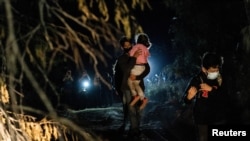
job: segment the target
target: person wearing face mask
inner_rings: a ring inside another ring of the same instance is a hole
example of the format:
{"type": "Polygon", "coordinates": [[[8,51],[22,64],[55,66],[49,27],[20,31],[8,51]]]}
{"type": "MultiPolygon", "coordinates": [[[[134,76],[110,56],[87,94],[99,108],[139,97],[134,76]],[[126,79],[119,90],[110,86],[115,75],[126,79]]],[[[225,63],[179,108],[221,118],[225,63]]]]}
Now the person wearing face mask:
{"type": "MultiPolygon", "coordinates": [[[[132,57],[129,54],[129,52],[132,48],[132,40],[126,36],[122,36],[119,41],[121,47],[123,51],[123,53],[117,58],[115,63],[113,67],[114,80],[114,84],[116,91],[117,94],[122,97],[123,111],[123,115],[124,117],[122,126],[120,127],[120,131],[125,131],[125,128],[128,121],[130,121],[129,139],[130,137],[132,141],[133,140],[137,140],[136,139],[140,133],[140,129],[139,128],[141,120],[142,112],[139,108],[141,103],[139,102],[136,103],[135,106],[130,106],[130,101],[131,103],[132,97],[131,92],[129,87],[127,81],[130,75],[130,72],[133,67],[136,63],[136,59],[142,52],[140,49],[136,50],[132,57]]],[[[145,87],[143,79],[150,71],[150,69],[149,65],[145,65],[145,71],[141,74],[135,77],[136,80],[141,80],[140,85],[144,91],[145,87]]]]}
{"type": "Polygon", "coordinates": [[[222,119],[220,107],[222,106],[218,104],[223,103],[221,102],[222,92],[221,88],[222,82],[222,77],[220,73],[220,69],[222,64],[222,59],[218,54],[209,52],[204,53],[204,54],[202,58],[201,67],[201,71],[196,75],[192,78],[188,85],[183,98],[184,98],[184,102],[187,104],[193,104],[193,119],[196,127],[197,135],[196,133],[197,141],[207,141],[208,135],[208,125],[211,125],[218,124],[221,120],[222,119]]]}

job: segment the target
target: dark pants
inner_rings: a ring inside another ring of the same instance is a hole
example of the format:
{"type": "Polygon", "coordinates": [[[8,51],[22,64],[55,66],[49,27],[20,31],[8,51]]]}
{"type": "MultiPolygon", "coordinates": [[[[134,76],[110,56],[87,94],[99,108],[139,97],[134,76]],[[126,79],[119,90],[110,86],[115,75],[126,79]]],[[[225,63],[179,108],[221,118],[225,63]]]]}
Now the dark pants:
{"type": "Polygon", "coordinates": [[[127,106],[127,108],[125,107],[124,116],[124,120],[126,123],[127,117],[129,117],[130,123],[130,133],[133,134],[139,134],[139,133],[141,118],[142,111],[139,110],[139,105],[137,104],[133,106],[130,106],[130,104],[132,96],[130,90],[124,90],[123,93],[123,104],[125,104],[124,106],[127,106]]]}
{"type": "Polygon", "coordinates": [[[197,141],[208,141],[208,125],[204,125],[199,124],[195,125],[198,127],[196,127],[197,129],[197,141]]]}

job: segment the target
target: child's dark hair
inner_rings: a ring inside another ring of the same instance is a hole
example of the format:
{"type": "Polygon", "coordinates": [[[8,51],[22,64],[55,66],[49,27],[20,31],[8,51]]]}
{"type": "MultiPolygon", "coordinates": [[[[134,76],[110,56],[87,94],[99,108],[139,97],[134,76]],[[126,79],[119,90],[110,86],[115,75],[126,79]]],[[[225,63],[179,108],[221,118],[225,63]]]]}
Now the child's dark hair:
{"type": "Polygon", "coordinates": [[[219,66],[220,68],[221,64],[221,58],[218,54],[210,52],[207,52],[203,54],[202,61],[202,66],[207,69],[211,68],[209,67],[213,67],[215,68],[219,66]]]}
{"type": "Polygon", "coordinates": [[[151,43],[147,34],[143,33],[139,33],[138,35],[137,33],[135,40],[137,45],[139,43],[145,45],[146,47],[150,47],[151,45],[151,43]]]}
{"type": "Polygon", "coordinates": [[[122,36],[119,41],[120,45],[123,46],[124,46],[125,41],[126,42],[130,42],[131,44],[132,40],[128,37],[126,36],[122,36]]]}

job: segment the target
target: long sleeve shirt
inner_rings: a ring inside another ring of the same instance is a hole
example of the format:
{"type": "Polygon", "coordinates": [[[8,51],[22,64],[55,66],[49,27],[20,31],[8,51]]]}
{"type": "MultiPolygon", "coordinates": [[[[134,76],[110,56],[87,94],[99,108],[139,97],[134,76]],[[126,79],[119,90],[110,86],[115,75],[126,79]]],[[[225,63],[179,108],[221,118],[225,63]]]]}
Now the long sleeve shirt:
{"type": "Polygon", "coordinates": [[[188,85],[183,98],[184,98],[184,102],[187,104],[191,104],[193,101],[193,114],[195,123],[200,124],[207,124],[212,123],[216,121],[218,117],[217,117],[219,109],[221,108],[220,105],[222,98],[221,88],[219,84],[217,79],[213,80],[207,79],[206,75],[204,73],[200,72],[200,73],[192,78],[188,85]],[[193,85],[197,90],[197,92],[194,98],[189,100],[188,98],[187,100],[188,91],[193,85]],[[209,91],[201,91],[200,89],[200,85],[201,83],[205,83],[212,87],[212,90],[208,92],[209,91]]]}
{"type": "Polygon", "coordinates": [[[136,60],[136,64],[144,64],[148,63],[148,58],[150,55],[149,50],[145,45],[141,44],[137,44],[133,46],[129,53],[131,57],[132,56],[133,56],[135,52],[139,49],[142,51],[141,55],[138,56],[136,60]]]}

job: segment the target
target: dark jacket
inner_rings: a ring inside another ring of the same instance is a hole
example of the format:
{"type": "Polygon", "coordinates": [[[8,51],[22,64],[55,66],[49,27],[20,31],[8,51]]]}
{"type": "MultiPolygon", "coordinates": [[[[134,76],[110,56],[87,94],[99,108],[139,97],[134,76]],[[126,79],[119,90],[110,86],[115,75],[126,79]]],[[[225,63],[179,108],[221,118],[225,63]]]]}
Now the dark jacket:
{"type": "Polygon", "coordinates": [[[217,79],[213,80],[211,80],[207,79],[207,77],[204,73],[200,72],[200,73],[192,78],[188,85],[187,89],[185,90],[184,101],[187,104],[191,104],[193,101],[193,114],[195,123],[200,124],[211,124],[219,121],[221,117],[220,114],[221,102],[222,98],[221,87],[218,82],[217,79]],[[195,86],[198,91],[196,95],[193,99],[189,100],[187,99],[187,95],[188,91],[191,86],[195,86]],[[200,85],[202,82],[207,84],[213,87],[212,91],[208,92],[207,95],[209,96],[205,97],[207,96],[203,95],[207,93],[203,91],[199,91],[200,87],[200,85]]]}
{"type": "MultiPolygon", "coordinates": [[[[115,87],[118,93],[121,94],[121,90],[124,89],[129,89],[128,83],[127,81],[129,77],[131,69],[132,69],[136,62],[136,58],[134,57],[129,56],[129,54],[125,53],[124,52],[121,56],[120,55],[116,61],[114,68],[114,81],[115,87]]],[[[137,76],[136,77],[137,80],[141,80],[140,85],[144,91],[145,88],[143,78],[147,76],[149,74],[150,70],[149,64],[146,64],[145,67],[146,67],[144,72],[141,75],[137,76]]]]}

